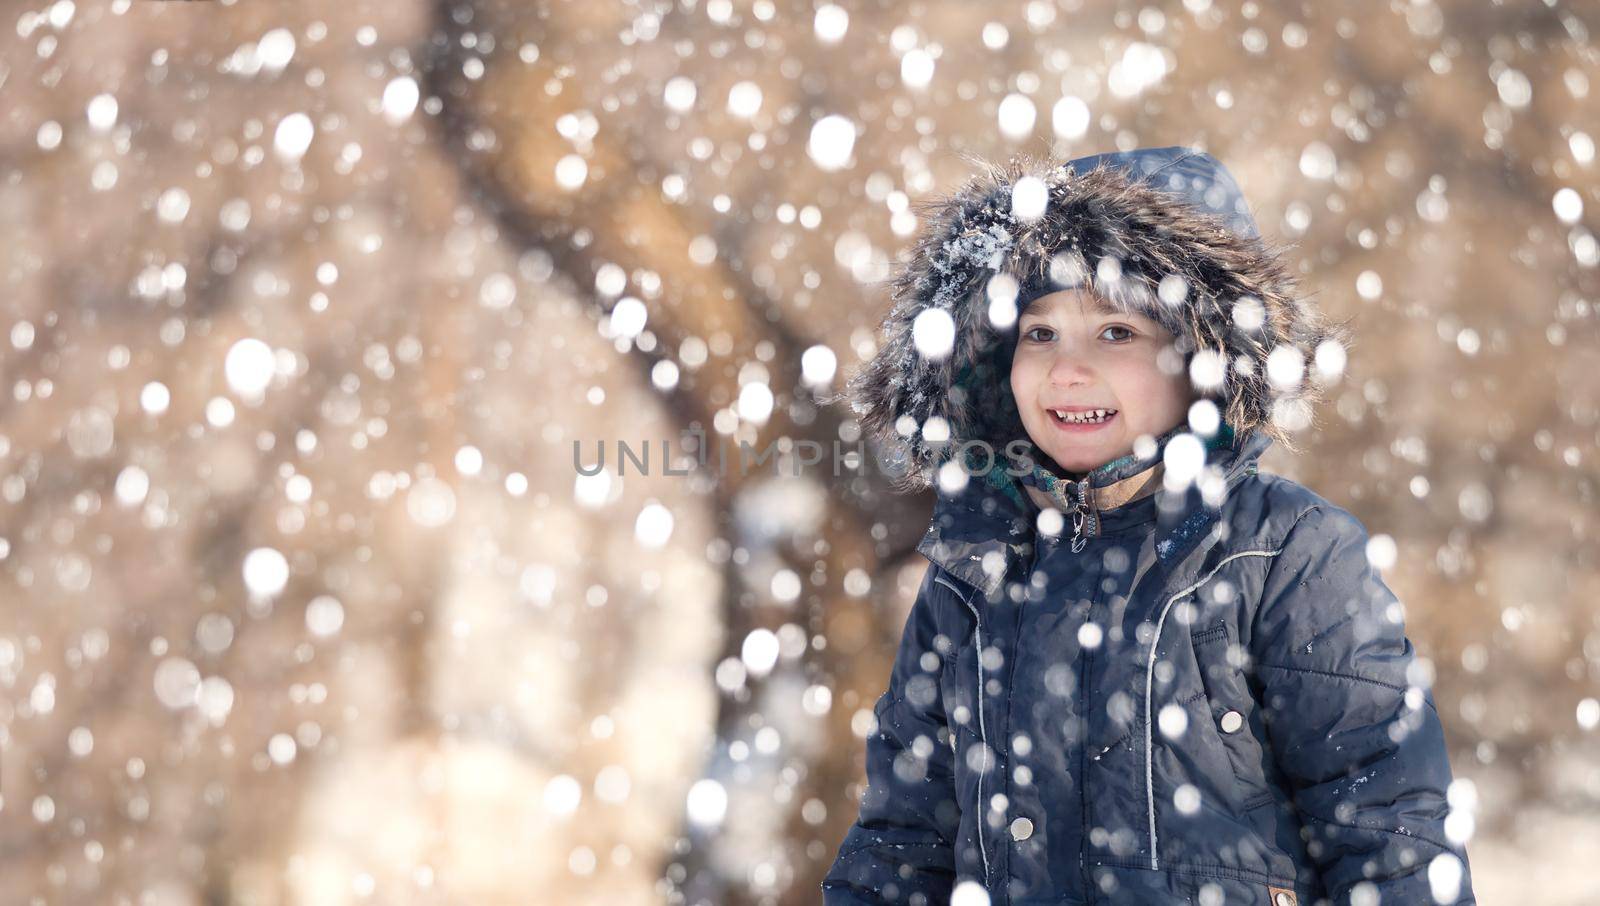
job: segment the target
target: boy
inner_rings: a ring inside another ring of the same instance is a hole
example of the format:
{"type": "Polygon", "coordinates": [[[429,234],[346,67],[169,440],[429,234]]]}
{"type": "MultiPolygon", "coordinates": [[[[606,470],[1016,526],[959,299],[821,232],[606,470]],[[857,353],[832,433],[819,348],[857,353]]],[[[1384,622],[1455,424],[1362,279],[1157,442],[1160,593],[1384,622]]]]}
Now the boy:
{"type": "Polygon", "coordinates": [[[1340,369],[1346,335],[1297,298],[1289,272],[1262,239],[1230,173],[1206,153],[1175,146],[1085,157],[1060,165],[1023,161],[992,168],[934,207],[910,263],[897,274],[883,348],[850,384],[864,428],[909,457],[908,485],[935,483],[941,492],[921,551],[931,562],[913,606],[866,750],[868,789],[822,888],[827,904],[969,902],[1151,904],[1473,904],[1461,822],[1445,827],[1452,776],[1426,670],[1404,634],[1403,608],[1366,559],[1367,533],[1356,517],[1297,483],[1255,469],[1262,451],[1308,421],[1317,376],[1340,369]]]}

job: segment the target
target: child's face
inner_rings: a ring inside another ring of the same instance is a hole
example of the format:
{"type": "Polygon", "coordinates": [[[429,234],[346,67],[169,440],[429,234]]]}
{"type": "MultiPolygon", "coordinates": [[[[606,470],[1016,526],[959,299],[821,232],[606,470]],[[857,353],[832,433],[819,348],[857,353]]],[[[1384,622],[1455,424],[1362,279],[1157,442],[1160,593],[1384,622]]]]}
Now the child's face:
{"type": "MultiPolygon", "coordinates": [[[[1156,322],[1141,315],[1116,313],[1090,292],[1074,289],[1050,293],[1031,302],[1019,319],[1019,336],[1009,380],[1023,423],[1032,441],[1067,471],[1084,473],[1130,452],[1139,435],[1159,436],[1185,420],[1193,397],[1186,369],[1170,375],[1157,365],[1160,355],[1176,338],[1156,322]],[[1065,424],[1051,410],[1089,408],[1115,409],[1110,419],[1094,424],[1065,424]]],[[[1174,353],[1164,358],[1178,364],[1184,360],[1174,353]]]]}

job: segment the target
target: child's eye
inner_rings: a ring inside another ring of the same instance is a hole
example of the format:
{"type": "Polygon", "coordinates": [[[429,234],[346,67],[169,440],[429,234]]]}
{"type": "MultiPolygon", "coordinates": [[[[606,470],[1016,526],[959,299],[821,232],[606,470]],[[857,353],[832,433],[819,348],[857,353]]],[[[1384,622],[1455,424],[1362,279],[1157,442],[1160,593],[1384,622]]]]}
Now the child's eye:
{"type": "Polygon", "coordinates": [[[1048,342],[1052,337],[1052,332],[1049,328],[1042,326],[1034,326],[1027,329],[1022,336],[1027,339],[1036,342],[1048,342]]]}
{"type": "Polygon", "coordinates": [[[1132,338],[1135,333],[1130,328],[1120,325],[1111,325],[1102,330],[1102,336],[1108,331],[1123,331],[1128,335],[1120,340],[1113,338],[1113,342],[1123,342],[1132,338]]]}

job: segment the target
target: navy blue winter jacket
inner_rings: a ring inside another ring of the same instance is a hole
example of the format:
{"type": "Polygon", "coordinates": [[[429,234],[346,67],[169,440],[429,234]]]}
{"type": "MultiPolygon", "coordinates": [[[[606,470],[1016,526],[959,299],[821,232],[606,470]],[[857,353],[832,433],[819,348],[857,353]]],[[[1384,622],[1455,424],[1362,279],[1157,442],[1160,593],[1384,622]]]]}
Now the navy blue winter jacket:
{"type": "Polygon", "coordinates": [[[858,815],[821,887],[828,905],[948,902],[959,884],[978,885],[998,904],[1433,904],[1431,878],[1459,877],[1459,903],[1474,903],[1464,849],[1446,837],[1451,770],[1427,672],[1405,635],[1402,606],[1368,561],[1366,530],[1350,513],[1291,480],[1258,472],[1255,463],[1272,439],[1255,431],[1207,453],[1227,478],[1222,508],[1206,507],[1193,487],[1179,500],[1165,490],[1103,513],[1101,532],[1079,551],[1034,529],[1035,513],[980,480],[940,499],[920,551],[929,561],[866,745],[867,784],[858,815]]]}

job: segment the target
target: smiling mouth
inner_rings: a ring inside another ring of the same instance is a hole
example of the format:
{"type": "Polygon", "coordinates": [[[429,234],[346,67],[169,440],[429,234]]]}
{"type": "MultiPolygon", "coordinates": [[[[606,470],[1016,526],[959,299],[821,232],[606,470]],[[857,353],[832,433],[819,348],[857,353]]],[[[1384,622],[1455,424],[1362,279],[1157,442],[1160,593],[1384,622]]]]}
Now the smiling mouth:
{"type": "Polygon", "coordinates": [[[1119,410],[1111,409],[1096,409],[1080,411],[1072,411],[1056,409],[1048,410],[1058,424],[1071,426],[1080,425],[1094,425],[1105,424],[1117,415],[1119,410]]]}

